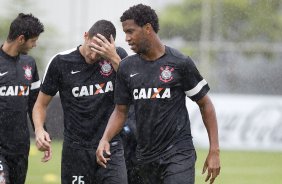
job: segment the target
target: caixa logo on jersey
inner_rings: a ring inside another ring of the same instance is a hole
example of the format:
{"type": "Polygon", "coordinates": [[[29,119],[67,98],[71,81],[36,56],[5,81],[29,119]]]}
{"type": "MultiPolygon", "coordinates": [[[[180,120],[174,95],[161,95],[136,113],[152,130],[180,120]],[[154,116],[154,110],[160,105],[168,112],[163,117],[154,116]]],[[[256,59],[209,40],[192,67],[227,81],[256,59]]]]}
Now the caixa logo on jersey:
{"type": "Polygon", "coordinates": [[[111,75],[113,71],[113,67],[110,65],[112,64],[105,60],[100,62],[99,63],[101,67],[101,71],[100,72],[103,76],[107,76],[111,75]]]}
{"type": "Polygon", "coordinates": [[[140,89],[134,89],[133,92],[133,96],[135,100],[142,99],[156,99],[156,98],[160,99],[171,98],[170,88],[142,88],[140,89]]]}
{"type": "Polygon", "coordinates": [[[30,90],[29,86],[1,86],[0,89],[0,96],[28,96],[29,94],[29,88],[30,90]]]}
{"type": "Polygon", "coordinates": [[[25,75],[24,75],[27,80],[31,80],[32,78],[32,74],[31,70],[32,72],[32,67],[31,67],[27,65],[23,67],[24,71],[25,71],[25,75]]]}
{"type": "Polygon", "coordinates": [[[161,72],[160,77],[159,77],[161,81],[165,82],[166,83],[172,80],[173,78],[172,73],[174,70],[174,68],[173,67],[165,66],[166,67],[162,67],[160,68],[161,72]]]}
{"type": "Polygon", "coordinates": [[[93,85],[85,86],[75,87],[72,89],[72,93],[74,97],[78,97],[89,96],[111,92],[113,91],[113,85],[112,81],[109,81],[106,83],[97,84],[93,85]]]}

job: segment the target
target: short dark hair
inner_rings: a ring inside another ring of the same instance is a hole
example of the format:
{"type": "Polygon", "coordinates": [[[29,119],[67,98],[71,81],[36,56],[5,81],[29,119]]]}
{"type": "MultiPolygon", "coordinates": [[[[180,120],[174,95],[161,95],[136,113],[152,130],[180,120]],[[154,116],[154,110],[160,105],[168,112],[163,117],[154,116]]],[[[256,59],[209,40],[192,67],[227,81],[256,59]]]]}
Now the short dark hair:
{"type": "Polygon", "coordinates": [[[120,17],[120,21],[123,22],[130,19],[133,19],[137,25],[141,27],[148,23],[150,23],[156,33],[159,31],[159,22],[158,17],[155,11],[149,6],[143,4],[139,4],[131,7],[123,13],[124,14],[120,17]]]}
{"type": "Polygon", "coordinates": [[[7,40],[12,41],[14,41],[18,36],[23,35],[24,35],[25,40],[26,40],[39,36],[43,31],[44,33],[44,26],[39,20],[39,19],[30,14],[19,13],[17,17],[13,20],[10,26],[9,34],[8,35],[7,40]]]}
{"type": "Polygon", "coordinates": [[[98,33],[102,35],[109,41],[110,41],[110,36],[112,35],[115,40],[116,36],[116,29],[112,22],[111,22],[107,20],[100,20],[98,21],[89,29],[88,33],[90,38],[98,34],[98,33]]]}

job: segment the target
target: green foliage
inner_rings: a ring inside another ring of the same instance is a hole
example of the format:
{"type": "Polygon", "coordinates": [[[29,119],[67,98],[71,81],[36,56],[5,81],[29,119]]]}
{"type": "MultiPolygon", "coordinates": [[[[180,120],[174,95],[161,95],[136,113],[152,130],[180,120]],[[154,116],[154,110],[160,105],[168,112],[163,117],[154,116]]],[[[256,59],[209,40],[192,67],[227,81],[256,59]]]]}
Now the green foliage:
{"type": "Polygon", "coordinates": [[[164,38],[182,37],[184,40],[195,41],[199,40],[200,38],[201,20],[201,5],[200,1],[196,0],[191,0],[193,1],[184,1],[183,4],[178,4],[169,6],[161,13],[160,18],[160,36],[164,38]]]}
{"type": "Polygon", "coordinates": [[[1,44],[4,42],[7,37],[8,33],[8,28],[7,30],[8,26],[9,28],[10,22],[7,22],[9,21],[1,17],[0,18],[1,25],[0,28],[0,32],[1,32],[0,36],[0,40],[1,44]]]}
{"type": "MultiPolygon", "coordinates": [[[[210,0],[211,10],[211,36],[210,40],[216,40],[219,36],[222,40],[236,42],[256,41],[275,42],[281,42],[282,40],[281,32],[282,28],[282,14],[281,9],[282,5],[282,1],[278,0],[258,0],[254,1],[238,0],[210,0]]],[[[202,0],[183,0],[182,3],[168,6],[163,10],[160,16],[160,23],[161,27],[160,34],[162,38],[170,39],[174,37],[180,37],[187,41],[199,41],[201,35],[202,5],[203,2],[207,3],[210,1],[202,0]]]]}

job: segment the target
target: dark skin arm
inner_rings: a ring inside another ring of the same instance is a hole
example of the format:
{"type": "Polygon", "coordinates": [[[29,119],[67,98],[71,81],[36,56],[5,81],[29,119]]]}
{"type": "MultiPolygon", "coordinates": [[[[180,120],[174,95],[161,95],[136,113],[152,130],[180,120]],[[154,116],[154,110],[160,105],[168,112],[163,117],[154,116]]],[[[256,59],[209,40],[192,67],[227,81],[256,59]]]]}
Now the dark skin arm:
{"type": "Polygon", "coordinates": [[[220,153],[218,137],[218,131],[217,120],[215,110],[212,102],[208,95],[206,95],[198,101],[197,102],[198,105],[202,116],[202,118],[208,134],[210,146],[208,155],[205,161],[202,174],[204,174],[207,170],[207,176],[205,180],[206,182],[210,180],[210,184],[214,183],[215,178],[220,174],[220,158],[219,153],[220,153]]]}
{"type": "Polygon", "coordinates": [[[106,168],[107,161],[111,159],[109,158],[105,158],[105,155],[102,153],[106,152],[107,155],[110,155],[110,146],[109,142],[110,142],[112,138],[120,132],[124,125],[124,123],[127,117],[128,110],[128,106],[126,105],[116,105],[114,110],[112,114],[111,115],[104,133],[102,139],[100,140],[99,145],[96,152],[97,162],[97,163],[105,168],[106,168]]]}

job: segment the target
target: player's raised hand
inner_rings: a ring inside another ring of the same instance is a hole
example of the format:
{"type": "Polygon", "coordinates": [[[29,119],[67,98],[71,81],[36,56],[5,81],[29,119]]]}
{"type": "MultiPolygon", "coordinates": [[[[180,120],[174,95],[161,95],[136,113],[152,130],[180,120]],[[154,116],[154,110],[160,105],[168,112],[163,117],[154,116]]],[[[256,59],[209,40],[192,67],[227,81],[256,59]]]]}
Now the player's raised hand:
{"type": "Polygon", "coordinates": [[[93,41],[90,46],[93,51],[101,55],[103,58],[111,60],[111,58],[116,57],[117,54],[116,51],[115,43],[113,38],[111,34],[110,42],[102,35],[100,34],[96,34],[98,35],[93,37],[93,41]]]}

